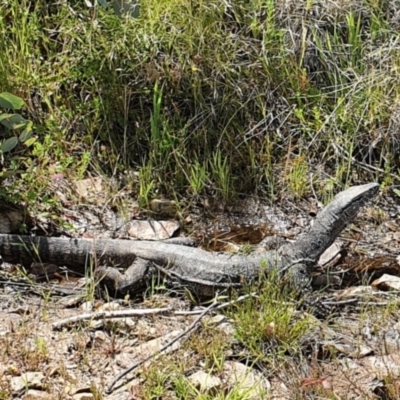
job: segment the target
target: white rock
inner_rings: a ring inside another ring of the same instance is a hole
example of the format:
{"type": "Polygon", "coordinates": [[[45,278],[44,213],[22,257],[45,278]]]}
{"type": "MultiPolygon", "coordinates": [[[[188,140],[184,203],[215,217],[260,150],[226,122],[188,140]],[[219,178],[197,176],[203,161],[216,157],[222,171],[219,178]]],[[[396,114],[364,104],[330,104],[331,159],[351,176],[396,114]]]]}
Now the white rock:
{"type": "Polygon", "coordinates": [[[94,398],[93,394],[89,393],[78,393],[80,394],[76,394],[73,396],[73,400],[93,400],[94,398]]]}
{"type": "Polygon", "coordinates": [[[128,234],[131,238],[147,240],[158,240],[167,239],[173,236],[174,233],[180,228],[178,223],[175,221],[156,221],[152,220],[146,221],[137,220],[129,222],[127,229],[128,234]]]}
{"type": "Polygon", "coordinates": [[[107,336],[106,335],[103,331],[95,331],[94,336],[95,341],[96,341],[100,343],[105,341],[107,336]]]}
{"type": "Polygon", "coordinates": [[[119,310],[123,308],[120,303],[113,301],[115,302],[112,302],[106,303],[100,306],[97,311],[101,312],[102,311],[112,311],[119,310]]]}
{"type": "Polygon", "coordinates": [[[36,389],[43,389],[45,385],[44,384],[44,374],[40,372],[29,372],[17,377],[13,377],[11,380],[11,387],[13,392],[18,392],[27,388],[36,389]]]}
{"type": "Polygon", "coordinates": [[[102,180],[102,179],[98,177],[96,178],[90,178],[74,182],[74,186],[75,192],[82,198],[86,198],[100,193],[103,191],[102,180]]]}
{"type": "Polygon", "coordinates": [[[340,260],[341,256],[340,252],[343,246],[344,245],[340,242],[335,242],[330,246],[328,247],[320,257],[318,261],[318,265],[322,267],[328,264],[335,264],[340,260]]]}
{"type": "Polygon", "coordinates": [[[80,309],[84,312],[91,312],[93,309],[93,302],[89,301],[85,302],[80,306],[80,309]]]}
{"type": "Polygon", "coordinates": [[[21,400],[50,400],[54,399],[54,397],[48,393],[43,391],[37,390],[28,390],[28,392],[21,397],[21,400]]]}
{"type": "Polygon", "coordinates": [[[200,392],[204,392],[217,391],[221,388],[222,382],[220,378],[211,375],[203,371],[198,371],[187,378],[200,392]]]}
{"type": "Polygon", "coordinates": [[[265,390],[271,389],[268,381],[262,377],[257,375],[252,369],[239,362],[230,361],[226,361],[224,365],[223,372],[228,386],[232,388],[234,387],[236,392],[246,396],[246,399],[264,399],[265,390]]]}
{"type": "Polygon", "coordinates": [[[384,274],[378,279],[372,282],[372,286],[382,290],[389,289],[400,290],[400,277],[395,276],[387,274],[384,274]]]}

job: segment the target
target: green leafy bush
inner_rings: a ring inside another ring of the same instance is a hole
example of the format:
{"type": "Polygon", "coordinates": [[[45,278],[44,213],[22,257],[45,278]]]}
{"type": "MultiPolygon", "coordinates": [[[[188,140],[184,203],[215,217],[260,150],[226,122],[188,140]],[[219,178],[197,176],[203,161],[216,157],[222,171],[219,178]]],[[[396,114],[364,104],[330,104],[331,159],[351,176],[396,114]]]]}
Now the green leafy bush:
{"type": "Polygon", "coordinates": [[[7,138],[0,142],[0,150],[2,154],[9,152],[15,148],[20,143],[22,143],[28,147],[34,143],[35,139],[32,134],[33,123],[23,117],[19,114],[7,112],[10,111],[20,110],[24,105],[24,101],[20,98],[7,92],[0,93],[0,122],[5,128],[7,138]],[[2,109],[5,110],[3,113],[2,109]]]}

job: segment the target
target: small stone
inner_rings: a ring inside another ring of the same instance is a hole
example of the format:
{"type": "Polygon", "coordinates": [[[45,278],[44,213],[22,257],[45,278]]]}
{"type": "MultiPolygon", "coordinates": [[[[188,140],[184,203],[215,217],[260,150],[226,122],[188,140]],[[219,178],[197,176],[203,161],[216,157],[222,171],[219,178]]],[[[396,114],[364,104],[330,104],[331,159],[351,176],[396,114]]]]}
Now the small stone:
{"type": "Polygon", "coordinates": [[[84,312],[91,312],[93,309],[93,302],[89,301],[85,302],[80,306],[80,309],[84,312]]]}
{"type": "Polygon", "coordinates": [[[125,317],[124,322],[127,328],[129,328],[133,329],[136,325],[136,320],[133,318],[126,318],[125,317]]]}
{"type": "Polygon", "coordinates": [[[94,399],[94,395],[90,393],[78,393],[80,394],[75,394],[73,397],[74,400],[92,400],[94,399]]]}
{"type": "Polygon", "coordinates": [[[147,221],[139,220],[128,222],[127,227],[127,232],[130,238],[146,240],[160,240],[167,239],[173,236],[180,228],[179,224],[175,221],[159,221],[151,220],[147,221]]]}
{"type": "Polygon", "coordinates": [[[396,290],[400,290],[400,277],[394,276],[389,274],[385,274],[380,277],[380,278],[373,281],[371,285],[375,288],[382,290],[387,290],[391,289],[396,290]]]}
{"type": "Polygon", "coordinates": [[[17,377],[13,377],[11,380],[11,387],[13,392],[19,392],[27,388],[36,389],[43,389],[45,385],[44,384],[44,377],[43,373],[39,372],[29,372],[17,377]]]}
{"type": "Polygon", "coordinates": [[[166,217],[174,218],[176,216],[177,212],[177,206],[175,202],[175,201],[168,200],[162,199],[153,199],[150,203],[150,207],[152,211],[158,215],[166,217]]]}
{"type": "Polygon", "coordinates": [[[318,261],[318,265],[322,267],[328,265],[332,266],[337,264],[341,258],[341,254],[340,253],[342,249],[343,244],[340,242],[335,242],[330,246],[328,247],[320,257],[318,261]]]}
{"type": "Polygon", "coordinates": [[[235,253],[235,254],[240,252],[241,248],[242,247],[238,245],[233,243],[227,243],[224,247],[223,251],[230,253],[235,253]]]}
{"type": "Polygon", "coordinates": [[[212,391],[213,392],[217,392],[221,389],[222,383],[221,379],[217,377],[211,375],[203,371],[199,371],[189,376],[189,380],[199,391],[203,393],[212,391]]]}
{"type": "Polygon", "coordinates": [[[104,311],[112,311],[119,310],[122,308],[120,304],[121,303],[115,302],[108,302],[110,303],[106,303],[100,306],[97,311],[101,312],[104,311]]]}
{"type": "Polygon", "coordinates": [[[90,178],[74,182],[74,189],[78,196],[82,198],[88,198],[88,197],[100,194],[103,190],[102,181],[102,179],[98,177],[96,178],[90,178]]]}
{"type": "Polygon", "coordinates": [[[94,339],[98,342],[104,342],[106,339],[106,334],[102,331],[95,331],[94,335],[94,339]]]}
{"type": "Polygon", "coordinates": [[[264,391],[270,388],[269,382],[264,379],[256,374],[252,369],[246,366],[239,362],[230,361],[226,361],[223,368],[224,376],[226,376],[226,380],[229,387],[235,387],[235,390],[239,393],[245,394],[247,399],[259,399],[263,398],[264,391]]]}
{"type": "Polygon", "coordinates": [[[71,296],[63,297],[57,301],[57,304],[64,306],[66,308],[70,308],[76,306],[80,303],[82,302],[82,296],[80,295],[75,295],[71,296]]]}
{"type": "Polygon", "coordinates": [[[52,400],[54,397],[48,393],[43,391],[37,390],[28,390],[28,392],[21,397],[21,400],[52,400]]]}

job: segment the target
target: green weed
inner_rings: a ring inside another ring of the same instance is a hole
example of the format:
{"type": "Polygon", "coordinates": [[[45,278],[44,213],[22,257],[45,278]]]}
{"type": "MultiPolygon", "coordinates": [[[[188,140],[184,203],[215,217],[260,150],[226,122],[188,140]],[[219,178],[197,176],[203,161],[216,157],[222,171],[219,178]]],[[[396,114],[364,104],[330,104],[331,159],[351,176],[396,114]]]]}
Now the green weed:
{"type": "Polygon", "coordinates": [[[190,166],[189,177],[188,175],[189,184],[194,196],[198,196],[202,193],[204,189],[208,179],[208,175],[207,170],[205,165],[201,165],[197,160],[193,165],[190,166]]]}
{"type": "Polygon", "coordinates": [[[308,186],[309,186],[307,181],[308,177],[308,165],[307,161],[304,156],[298,156],[291,162],[290,169],[288,177],[288,181],[289,187],[291,191],[295,196],[300,197],[304,196],[308,191],[308,186]]]}
{"type": "Polygon", "coordinates": [[[150,202],[150,198],[154,185],[154,180],[152,176],[152,169],[148,166],[144,166],[139,171],[139,195],[138,199],[139,201],[139,205],[143,207],[148,207],[150,202]]]}
{"type": "Polygon", "coordinates": [[[311,320],[307,318],[299,318],[296,314],[296,308],[290,303],[290,299],[295,297],[282,288],[282,285],[276,277],[271,276],[264,284],[257,298],[251,297],[245,301],[235,305],[229,315],[234,321],[237,339],[247,348],[255,359],[268,361],[269,357],[273,358],[277,360],[285,354],[289,352],[293,354],[298,350],[298,346],[301,339],[308,331],[312,326],[311,320]]]}
{"type": "Polygon", "coordinates": [[[210,161],[210,165],[211,173],[214,179],[218,194],[225,200],[228,200],[233,193],[233,189],[231,185],[231,175],[227,157],[224,157],[220,151],[216,151],[210,161]]]}

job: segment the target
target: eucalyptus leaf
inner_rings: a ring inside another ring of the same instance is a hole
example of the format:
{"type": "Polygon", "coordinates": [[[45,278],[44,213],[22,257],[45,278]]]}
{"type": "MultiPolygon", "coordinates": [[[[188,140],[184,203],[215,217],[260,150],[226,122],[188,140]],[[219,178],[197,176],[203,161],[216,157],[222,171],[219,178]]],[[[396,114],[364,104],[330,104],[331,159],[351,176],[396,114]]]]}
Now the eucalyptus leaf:
{"type": "Polygon", "coordinates": [[[0,147],[0,150],[4,153],[8,152],[12,150],[17,146],[18,142],[18,138],[16,137],[13,137],[9,138],[2,143],[0,147]]]}
{"type": "Polygon", "coordinates": [[[0,116],[0,122],[6,119],[10,118],[15,114],[1,113],[0,116]]]}
{"type": "Polygon", "coordinates": [[[10,109],[17,110],[21,109],[24,105],[24,101],[20,98],[12,94],[7,92],[2,92],[4,93],[0,93],[0,107],[10,109]]]}
{"type": "Polygon", "coordinates": [[[27,122],[24,122],[13,126],[13,129],[18,130],[26,127],[27,126],[27,122]]]}
{"type": "MultiPolygon", "coordinates": [[[[8,114],[8,116],[9,117],[0,119],[0,122],[5,126],[10,129],[19,129],[26,126],[26,125],[29,121],[22,117],[21,115],[17,114],[8,114]]],[[[3,116],[3,115],[4,114],[0,115],[3,116]]]]}
{"type": "Polygon", "coordinates": [[[25,142],[31,137],[33,132],[32,131],[31,127],[28,127],[20,134],[19,138],[20,142],[24,143],[25,142]]]}

